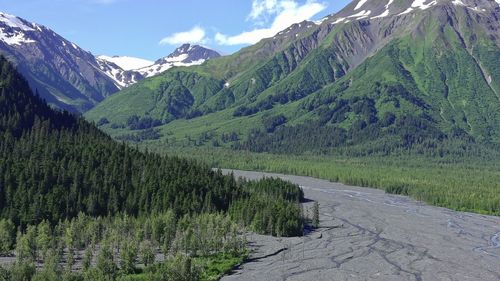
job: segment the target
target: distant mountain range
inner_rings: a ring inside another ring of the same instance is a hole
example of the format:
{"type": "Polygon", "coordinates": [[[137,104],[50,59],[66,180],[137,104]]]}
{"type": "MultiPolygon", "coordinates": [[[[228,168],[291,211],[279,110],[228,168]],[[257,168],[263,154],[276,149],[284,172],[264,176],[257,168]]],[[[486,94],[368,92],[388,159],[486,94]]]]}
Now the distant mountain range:
{"type": "Polygon", "coordinates": [[[146,77],[151,77],[159,74],[173,67],[200,65],[206,61],[213,58],[220,57],[220,53],[198,45],[184,44],[169,55],[154,62],[138,58],[115,56],[111,57],[107,56],[99,56],[97,59],[101,66],[101,69],[116,81],[121,87],[127,87],[146,77]]]}
{"type": "Polygon", "coordinates": [[[72,111],[85,112],[109,96],[147,77],[151,77],[174,66],[188,66],[194,64],[199,64],[208,59],[220,56],[217,52],[198,46],[185,45],[178,49],[172,54],[159,60],[155,63],[140,59],[125,57],[109,57],[103,56],[97,57],[57,34],[47,27],[34,23],[29,22],[21,18],[0,12],[0,53],[7,57],[27,79],[34,90],[51,105],[72,111]]]}
{"type": "Polygon", "coordinates": [[[184,44],[180,47],[176,49],[173,53],[166,57],[158,60],[153,64],[136,70],[146,77],[151,77],[161,73],[175,66],[188,66],[199,65],[210,59],[216,58],[221,56],[219,53],[213,50],[197,45],[184,44]]]}
{"type": "MultiPolygon", "coordinates": [[[[152,78],[134,85],[107,99],[85,115],[94,121],[105,117],[113,124],[123,127],[131,116],[156,119],[165,137],[174,132],[179,132],[176,136],[201,143],[218,145],[228,140],[222,136],[233,135],[228,145],[259,151],[309,150],[350,146],[369,148],[372,152],[456,138],[476,142],[500,143],[500,6],[493,0],[355,0],[339,12],[328,16],[319,21],[297,23],[269,38],[229,56],[213,59],[201,65],[183,69],[172,69],[152,78]]],[[[110,132],[116,132],[110,127],[103,127],[110,132]]]]}

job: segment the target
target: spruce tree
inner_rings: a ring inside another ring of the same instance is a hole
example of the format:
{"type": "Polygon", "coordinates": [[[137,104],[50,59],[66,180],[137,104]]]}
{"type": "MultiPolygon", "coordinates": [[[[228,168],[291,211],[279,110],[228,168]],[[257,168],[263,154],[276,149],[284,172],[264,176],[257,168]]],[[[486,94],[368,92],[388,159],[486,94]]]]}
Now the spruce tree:
{"type": "Polygon", "coordinates": [[[313,211],[312,225],[314,228],[318,228],[320,225],[320,220],[319,207],[319,203],[317,202],[315,202],[313,206],[313,211]]]}

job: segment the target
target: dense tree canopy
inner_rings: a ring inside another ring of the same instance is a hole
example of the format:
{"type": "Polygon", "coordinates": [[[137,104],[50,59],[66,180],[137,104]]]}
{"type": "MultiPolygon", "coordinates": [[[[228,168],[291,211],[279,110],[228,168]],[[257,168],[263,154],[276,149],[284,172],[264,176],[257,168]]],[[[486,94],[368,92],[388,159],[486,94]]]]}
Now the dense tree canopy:
{"type": "MultiPolygon", "coordinates": [[[[203,212],[226,211],[233,202],[250,197],[248,190],[243,193],[245,182],[238,183],[231,175],[224,175],[219,171],[213,171],[207,166],[191,161],[144,152],[113,140],[91,124],[80,118],[65,112],[54,111],[41,100],[32,94],[26,82],[5,59],[0,59],[0,110],[0,125],[2,137],[0,141],[0,216],[8,219],[16,225],[25,226],[47,220],[52,224],[65,219],[74,217],[81,212],[93,216],[105,216],[123,213],[136,216],[172,210],[176,217],[203,212]]],[[[281,188],[281,184],[271,184],[270,188],[281,188]]]]}
{"type": "MultiPolygon", "coordinates": [[[[198,264],[193,264],[193,259],[202,257],[225,261],[230,260],[229,266],[239,263],[246,252],[244,234],[247,226],[258,232],[285,236],[302,234],[302,216],[299,205],[304,196],[298,186],[276,179],[268,179],[258,182],[247,182],[222,173],[195,161],[145,152],[113,140],[94,125],[77,116],[51,109],[37,96],[33,95],[27,83],[4,58],[0,58],[0,255],[9,255],[15,250],[17,262],[7,270],[0,268],[0,280],[125,280],[120,278],[136,272],[140,260],[148,270],[148,280],[197,280],[204,274],[198,264]],[[256,218],[242,218],[242,213],[252,212],[257,208],[256,218]],[[76,261],[81,260],[83,272],[73,272],[76,261]],[[159,265],[155,258],[161,252],[166,260],[159,265]],[[43,263],[43,270],[35,272],[36,262],[43,263]],[[266,227],[260,226],[264,218],[266,227]]],[[[131,120],[130,126],[154,126],[151,120],[131,120]]]]}

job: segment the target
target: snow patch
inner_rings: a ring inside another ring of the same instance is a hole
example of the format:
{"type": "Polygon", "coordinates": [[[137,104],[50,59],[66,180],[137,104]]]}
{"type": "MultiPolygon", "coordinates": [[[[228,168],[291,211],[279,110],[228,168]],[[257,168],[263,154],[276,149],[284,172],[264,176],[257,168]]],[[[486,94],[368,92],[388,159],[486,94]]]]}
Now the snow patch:
{"type": "MultiPolygon", "coordinates": [[[[476,6],[472,7],[467,5],[461,0],[453,0],[452,3],[457,6],[461,6],[466,7],[471,10],[477,12],[486,12],[486,9],[482,9],[476,6]]],[[[500,0],[496,0],[499,1],[500,1],[500,0]]]]}
{"type": "Polygon", "coordinates": [[[403,12],[398,15],[404,15],[409,13],[413,11],[413,8],[411,7],[409,8],[403,12]]]}
{"type": "Polygon", "coordinates": [[[411,8],[421,8],[419,9],[423,10],[427,9],[437,4],[437,1],[435,0],[431,1],[430,3],[426,4],[424,4],[430,0],[415,0],[412,4],[411,8]]]}
{"type": "Polygon", "coordinates": [[[345,20],[347,18],[339,18],[335,21],[331,23],[333,24],[337,24],[345,20]]]}
{"type": "Polygon", "coordinates": [[[133,70],[142,68],[153,65],[155,63],[154,62],[147,60],[139,58],[124,56],[113,56],[113,57],[102,55],[102,56],[97,57],[101,59],[115,64],[124,70],[128,71],[129,70],[133,70]]]}
{"type": "Polygon", "coordinates": [[[136,70],[139,72],[143,75],[147,77],[151,77],[157,75],[166,71],[174,67],[187,67],[192,66],[199,65],[203,64],[206,60],[204,59],[196,60],[198,61],[193,61],[188,63],[182,62],[184,60],[188,58],[184,54],[177,57],[170,58],[166,58],[166,62],[164,62],[161,64],[157,64],[153,65],[143,68],[136,70]],[[181,60],[180,61],[181,58],[185,58],[181,60]]]}
{"type": "Polygon", "coordinates": [[[189,55],[187,54],[181,54],[181,55],[173,57],[167,57],[165,60],[168,62],[174,63],[177,62],[181,62],[189,58],[189,55]]]}
{"type": "Polygon", "coordinates": [[[360,0],[354,9],[355,10],[357,10],[361,8],[368,0],[360,0]]]}
{"type": "Polygon", "coordinates": [[[347,17],[347,18],[351,18],[360,19],[368,17],[371,13],[371,10],[362,10],[362,11],[358,13],[347,17]]]}
{"type": "Polygon", "coordinates": [[[389,10],[385,10],[383,13],[377,16],[372,17],[372,19],[383,18],[389,16],[389,10]]]}
{"type": "Polygon", "coordinates": [[[25,37],[25,33],[17,31],[12,33],[10,31],[9,33],[3,30],[5,29],[1,28],[0,29],[0,40],[4,42],[9,45],[19,45],[31,43],[35,43],[36,41],[25,37]]]}
{"type": "Polygon", "coordinates": [[[124,70],[120,68],[117,65],[98,57],[97,60],[100,69],[103,73],[114,81],[115,86],[116,86],[120,89],[122,89],[131,85],[137,82],[134,75],[132,81],[128,83],[123,77],[124,70]]]}
{"type": "Polygon", "coordinates": [[[319,20],[315,21],[312,22],[316,25],[321,25],[324,21],[328,19],[328,17],[326,17],[319,20]]]}
{"type": "Polygon", "coordinates": [[[20,29],[24,31],[33,31],[35,30],[24,23],[23,23],[21,19],[15,16],[7,14],[0,12],[0,22],[2,22],[11,27],[14,28],[20,29]]]}
{"type": "Polygon", "coordinates": [[[381,18],[389,16],[390,12],[390,5],[395,1],[393,0],[389,0],[388,4],[386,4],[385,9],[385,11],[381,14],[377,16],[373,17],[372,18],[372,19],[381,18]]]}
{"type": "Polygon", "coordinates": [[[466,7],[469,9],[475,12],[486,12],[486,9],[481,9],[477,7],[472,8],[470,7],[466,7]]]}

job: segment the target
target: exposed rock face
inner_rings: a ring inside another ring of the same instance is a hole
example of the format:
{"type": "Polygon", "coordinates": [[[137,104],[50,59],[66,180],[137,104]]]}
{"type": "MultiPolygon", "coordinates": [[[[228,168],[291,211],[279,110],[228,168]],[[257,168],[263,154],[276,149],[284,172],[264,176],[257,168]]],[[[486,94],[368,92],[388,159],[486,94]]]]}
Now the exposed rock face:
{"type": "MultiPolygon", "coordinates": [[[[404,131],[392,121],[398,120],[418,132],[423,132],[417,124],[428,124],[426,137],[439,139],[443,136],[467,136],[479,141],[500,143],[500,27],[500,6],[494,0],[356,0],[339,12],[316,22],[307,21],[295,24],[273,36],[222,59],[213,59],[202,65],[186,69],[173,69],[153,78],[158,87],[153,89],[141,83],[103,103],[87,115],[95,120],[105,117],[116,122],[122,122],[130,112],[116,107],[130,108],[139,100],[152,117],[165,120],[189,118],[231,110],[234,118],[258,115],[277,116],[284,113],[289,126],[305,125],[294,129],[299,134],[304,133],[309,123],[320,122],[322,127],[333,128],[354,137],[353,132],[376,129],[377,133],[368,133],[363,136],[383,136],[389,140],[395,139],[394,135],[404,131]],[[182,101],[182,114],[164,117],[164,108],[157,100],[182,101]]],[[[276,141],[275,149],[280,148],[284,137],[271,132],[257,143],[255,136],[242,132],[242,139],[253,139],[256,143],[244,146],[257,148],[276,141]]],[[[346,140],[346,145],[370,139],[363,137],[346,140]]],[[[259,130],[259,123],[247,126],[259,130]]],[[[138,115],[146,114],[141,110],[132,113],[138,115]]],[[[227,133],[235,128],[226,128],[227,133]]]]}
{"type": "Polygon", "coordinates": [[[83,112],[91,108],[106,97],[120,90],[114,80],[101,71],[99,64],[93,55],[60,36],[48,28],[17,17],[0,13],[0,52],[15,64],[19,70],[28,80],[32,88],[51,105],[72,111],[78,111],[83,112]]]}
{"type": "Polygon", "coordinates": [[[90,109],[110,95],[143,79],[160,73],[174,66],[187,66],[200,64],[208,59],[220,56],[217,52],[199,46],[183,45],[167,57],[159,60],[154,64],[140,70],[123,67],[104,56],[98,57],[72,43],[45,26],[30,22],[16,16],[0,13],[0,53],[13,62],[21,73],[29,82],[31,87],[52,106],[75,112],[84,112],[90,109]]]}
{"type": "Polygon", "coordinates": [[[217,52],[213,50],[197,45],[184,44],[180,47],[176,49],[173,53],[164,58],[157,60],[153,65],[136,70],[146,77],[154,76],[163,72],[175,66],[186,66],[199,65],[210,59],[222,56],[217,52]]]}
{"type": "Polygon", "coordinates": [[[121,89],[127,87],[136,83],[145,78],[142,74],[137,71],[133,70],[125,70],[119,66],[117,64],[101,58],[97,58],[98,63],[101,71],[103,72],[115,81],[116,85],[121,89]]]}

